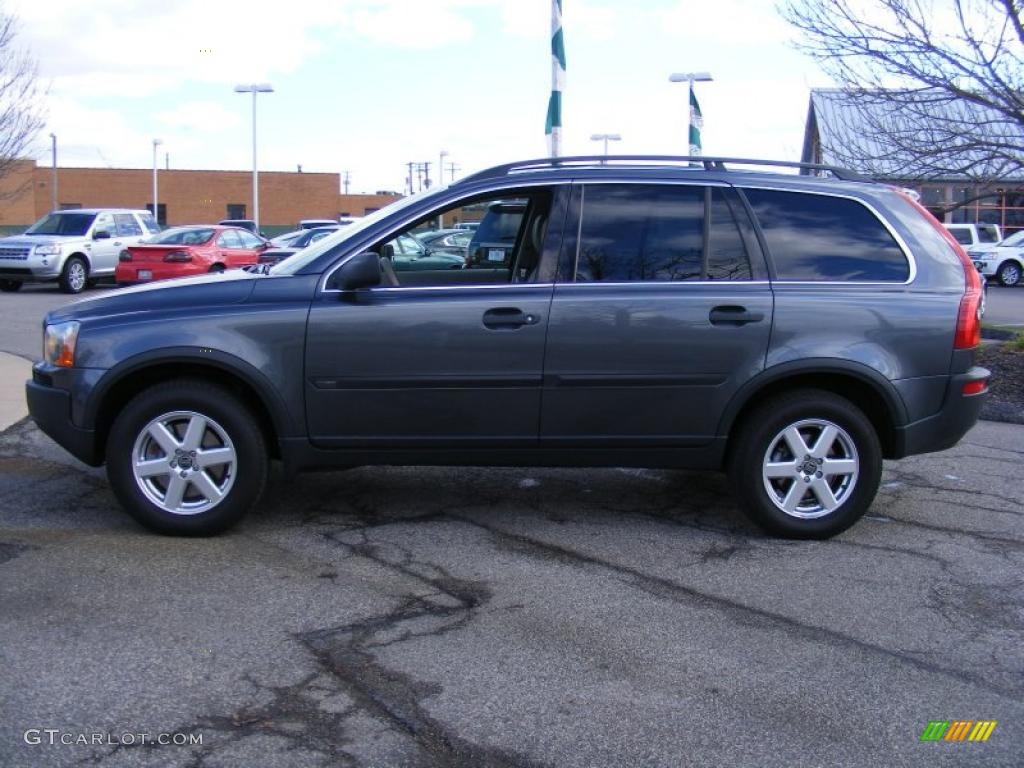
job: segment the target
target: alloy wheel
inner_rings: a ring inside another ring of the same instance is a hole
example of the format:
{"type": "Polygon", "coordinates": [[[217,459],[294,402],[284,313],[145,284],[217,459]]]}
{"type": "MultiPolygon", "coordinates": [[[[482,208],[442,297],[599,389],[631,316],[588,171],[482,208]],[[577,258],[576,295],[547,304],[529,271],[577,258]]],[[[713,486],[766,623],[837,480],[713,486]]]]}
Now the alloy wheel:
{"type": "Polygon", "coordinates": [[[195,411],[175,411],[155,417],[138,434],[131,455],[132,471],[138,487],[148,499],[162,510],[178,515],[195,515],[210,510],[223,500],[232,488],[237,473],[237,452],[227,432],[215,421],[195,411]]]}
{"type": "Polygon", "coordinates": [[[772,503],[787,515],[802,519],[814,519],[830,514],[846,501],[853,492],[859,475],[859,460],[853,440],[843,428],[832,422],[822,419],[807,419],[795,423],[780,431],[770,443],[762,462],[762,475],[764,486],[772,503]]]}

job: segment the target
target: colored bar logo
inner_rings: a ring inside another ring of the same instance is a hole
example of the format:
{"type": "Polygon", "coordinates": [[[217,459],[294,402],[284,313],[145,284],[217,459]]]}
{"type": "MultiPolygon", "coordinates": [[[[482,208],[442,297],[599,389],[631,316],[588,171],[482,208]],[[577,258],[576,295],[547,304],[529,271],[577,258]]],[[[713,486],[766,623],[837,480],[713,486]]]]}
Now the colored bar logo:
{"type": "Polygon", "coordinates": [[[997,724],[997,721],[931,721],[920,737],[921,742],[950,741],[972,741],[983,742],[988,740],[997,724]]]}

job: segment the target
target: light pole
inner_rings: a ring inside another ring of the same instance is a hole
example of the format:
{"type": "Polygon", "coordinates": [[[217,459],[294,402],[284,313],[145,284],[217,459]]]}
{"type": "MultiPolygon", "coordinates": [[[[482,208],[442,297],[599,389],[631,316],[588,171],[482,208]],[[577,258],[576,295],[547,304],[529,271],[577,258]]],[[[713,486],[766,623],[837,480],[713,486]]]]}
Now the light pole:
{"type": "Polygon", "coordinates": [[[53,133],[49,133],[52,143],[52,180],[51,184],[52,188],[52,210],[55,211],[58,209],[57,169],[57,136],[53,133]]]}
{"type": "Polygon", "coordinates": [[[669,78],[669,82],[688,82],[688,155],[693,155],[696,148],[696,154],[700,154],[699,128],[703,124],[698,110],[696,114],[693,106],[695,102],[694,87],[694,82],[708,82],[713,80],[709,72],[688,72],[686,73],[672,73],[669,78]],[[697,142],[692,141],[695,130],[697,134],[697,142]]]}
{"type": "Polygon", "coordinates": [[[605,133],[603,134],[595,134],[591,136],[591,141],[603,141],[603,152],[604,156],[608,156],[608,145],[609,141],[621,141],[621,135],[605,133]]]}
{"type": "Polygon", "coordinates": [[[257,131],[256,108],[258,93],[271,93],[274,89],[269,83],[260,84],[236,85],[234,91],[238,93],[252,93],[252,122],[253,144],[253,220],[256,226],[256,230],[259,231],[259,209],[258,186],[257,139],[257,131]]]}
{"type": "Polygon", "coordinates": [[[154,220],[159,226],[158,191],[158,168],[157,157],[158,147],[163,143],[161,139],[157,138],[152,140],[153,150],[153,177],[152,181],[153,189],[153,214],[154,220]]]}
{"type": "MultiPolygon", "coordinates": [[[[444,168],[445,159],[450,154],[445,150],[440,150],[438,172],[437,174],[439,186],[443,186],[444,168]]],[[[437,229],[443,229],[443,215],[439,215],[437,219],[437,229]]]]}

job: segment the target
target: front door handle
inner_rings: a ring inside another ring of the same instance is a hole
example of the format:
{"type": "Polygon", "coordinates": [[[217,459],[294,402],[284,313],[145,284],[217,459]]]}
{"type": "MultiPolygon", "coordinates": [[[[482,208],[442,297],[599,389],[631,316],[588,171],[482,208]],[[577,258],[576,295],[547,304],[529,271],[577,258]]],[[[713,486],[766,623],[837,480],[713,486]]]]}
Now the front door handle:
{"type": "Polygon", "coordinates": [[[709,314],[709,319],[712,325],[725,325],[740,326],[750,323],[761,322],[764,318],[764,314],[759,312],[749,312],[745,307],[741,306],[726,305],[714,307],[709,314]]]}
{"type": "Polygon", "coordinates": [[[539,322],[539,316],[532,314],[528,314],[517,308],[503,307],[487,310],[483,316],[483,323],[486,328],[493,330],[503,330],[519,328],[525,325],[532,325],[539,322]]]}

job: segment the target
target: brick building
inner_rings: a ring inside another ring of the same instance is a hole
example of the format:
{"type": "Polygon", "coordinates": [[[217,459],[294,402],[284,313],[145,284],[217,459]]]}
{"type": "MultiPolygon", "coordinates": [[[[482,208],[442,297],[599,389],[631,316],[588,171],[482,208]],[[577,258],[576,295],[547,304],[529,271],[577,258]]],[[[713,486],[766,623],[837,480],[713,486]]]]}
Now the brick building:
{"type": "MultiPolygon", "coordinates": [[[[341,216],[363,216],[397,199],[399,195],[342,195],[340,174],[262,171],[259,175],[260,217],[261,228],[268,232],[294,228],[300,219],[313,218],[335,219],[341,216]]],[[[252,218],[252,173],[244,171],[187,170],[160,170],[158,174],[158,193],[161,223],[172,225],[215,222],[225,218],[252,218]]],[[[132,169],[57,167],[58,208],[103,207],[148,208],[152,202],[152,169],[132,169]]],[[[0,181],[0,231],[19,230],[43,216],[52,209],[52,168],[39,166],[34,161],[23,161],[10,176],[0,181]]]]}

